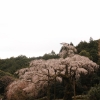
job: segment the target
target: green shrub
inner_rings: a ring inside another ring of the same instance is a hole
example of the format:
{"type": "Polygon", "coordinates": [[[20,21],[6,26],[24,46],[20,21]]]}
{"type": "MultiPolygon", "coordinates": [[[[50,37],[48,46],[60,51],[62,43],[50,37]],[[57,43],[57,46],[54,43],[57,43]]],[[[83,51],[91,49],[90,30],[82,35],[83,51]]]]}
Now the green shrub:
{"type": "Polygon", "coordinates": [[[87,97],[88,95],[88,100],[100,100],[100,84],[98,85],[94,86],[96,87],[91,87],[90,92],[89,90],[87,97]]]}
{"type": "Polygon", "coordinates": [[[12,76],[13,78],[13,75],[7,72],[5,72],[1,70],[0,71],[0,78],[2,78],[4,76],[12,76]]]}
{"type": "Polygon", "coordinates": [[[7,76],[2,76],[2,78],[0,78],[0,93],[4,93],[6,88],[10,83],[14,81],[14,78],[10,76],[9,76],[5,75],[7,76]]]}

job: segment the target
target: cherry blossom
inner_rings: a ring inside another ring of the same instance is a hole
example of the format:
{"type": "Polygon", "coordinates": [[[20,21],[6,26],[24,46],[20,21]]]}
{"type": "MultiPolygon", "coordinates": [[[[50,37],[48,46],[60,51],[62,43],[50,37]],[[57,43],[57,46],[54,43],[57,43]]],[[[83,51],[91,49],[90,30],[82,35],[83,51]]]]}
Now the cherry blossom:
{"type": "MultiPolygon", "coordinates": [[[[88,58],[86,57],[75,54],[76,50],[77,51],[75,47],[65,43],[61,48],[59,55],[62,57],[58,59],[53,59],[45,60],[41,59],[39,60],[35,60],[31,61],[29,66],[28,68],[24,68],[17,71],[16,73],[19,77],[19,79],[15,81],[11,84],[8,86],[7,97],[10,98],[11,98],[11,95],[13,95],[15,91],[19,88],[28,95],[30,95],[36,98],[39,96],[39,91],[42,91],[42,96],[45,92],[46,94],[46,89],[45,89],[48,85],[48,80],[50,84],[53,84],[55,76],[57,81],[62,82],[62,78],[58,75],[60,74],[65,75],[66,70],[66,66],[68,70],[68,74],[74,75],[73,74],[73,70],[76,74],[75,75],[76,79],[79,79],[81,73],[87,74],[93,72],[98,69],[99,66],[88,58]],[[64,58],[65,56],[66,54],[66,58],[64,58]],[[56,75],[55,73],[56,71],[56,75]]],[[[10,100],[9,98],[8,100],[10,100]]]]}

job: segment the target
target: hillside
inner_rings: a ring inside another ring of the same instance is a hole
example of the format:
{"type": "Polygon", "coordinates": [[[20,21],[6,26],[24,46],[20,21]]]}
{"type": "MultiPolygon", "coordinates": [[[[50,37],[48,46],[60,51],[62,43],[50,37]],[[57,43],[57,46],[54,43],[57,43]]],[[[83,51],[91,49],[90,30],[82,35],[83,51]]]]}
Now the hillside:
{"type": "MultiPolygon", "coordinates": [[[[94,67],[92,67],[97,65],[96,64],[97,62],[100,66],[100,39],[98,40],[91,40],[91,41],[87,43],[86,41],[81,41],[76,48],[78,51],[77,55],[75,51],[75,55],[77,56],[74,56],[74,52],[71,52],[75,50],[74,49],[72,45],[63,45],[60,51],[59,55],[52,51],[52,52],[48,54],[44,54],[44,56],[38,57],[28,58],[25,56],[21,55],[17,57],[16,58],[12,57],[8,59],[0,59],[0,83],[1,99],[4,94],[4,93],[7,86],[9,85],[9,87],[7,89],[8,92],[6,94],[8,95],[6,95],[8,99],[6,100],[11,100],[11,98],[9,97],[15,96],[12,98],[19,98],[13,100],[33,100],[33,98],[40,98],[40,97],[48,95],[48,90],[50,94],[51,92],[51,97],[54,98],[63,98],[65,89],[64,87],[65,87],[66,80],[62,81],[60,81],[64,79],[63,78],[61,78],[61,76],[65,78],[63,73],[66,73],[63,71],[62,70],[65,65],[63,66],[64,61],[66,62],[70,62],[71,60],[70,66],[74,66],[75,70],[76,69],[75,66],[79,66],[80,70],[79,69],[77,70],[76,71],[82,73],[80,74],[76,74],[78,75],[73,74],[73,69],[69,67],[69,70],[72,71],[72,73],[70,73],[71,77],[70,81],[74,76],[73,75],[77,76],[76,77],[75,79],[79,79],[76,84],[76,95],[80,95],[83,93],[87,94],[87,93],[91,87],[92,87],[99,82],[100,82],[100,74],[99,76],[100,71],[98,71],[98,73],[95,73],[93,75],[94,67]],[[16,79],[12,77],[12,73],[14,75],[15,71],[18,76],[19,79],[16,80],[16,79]],[[49,90],[45,89],[50,86],[51,89],[49,90]],[[70,57],[72,58],[73,55],[74,57],[72,61],[72,59],[70,59],[70,57]],[[88,57],[89,58],[86,58],[86,61],[84,56],[88,57]],[[65,60],[62,58],[67,57],[66,59],[65,60]],[[56,76],[56,83],[54,80],[56,76]],[[91,63],[92,65],[93,66],[88,65],[91,63]],[[83,71],[86,74],[82,74],[83,71]],[[90,73],[87,76],[86,73],[90,73]],[[71,49],[66,49],[69,47],[71,49]],[[90,74],[91,71],[93,73],[91,74],[90,74]],[[82,69],[80,66],[81,66],[82,64],[82,69]],[[89,68],[86,67],[87,65],[89,68]],[[83,58],[83,60],[80,59],[83,58]],[[74,60],[77,59],[77,61],[74,60]],[[53,77],[50,76],[54,75],[53,76],[53,77]],[[63,50],[64,52],[61,51],[63,50]],[[70,51],[65,51],[68,50],[70,51]],[[60,56],[61,58],[58,57],[60,56]],[[60,68],[58,67],[61,66],[60,68]],[[55,75],[57,74],[58,76],[55,75]],[[52,80],[54,81],[50,81],[51,80],[52,80]],[[53,84],[48,84],[51,83],[53,84]],[[56,84],[57,86],[54,85],[56,84]],[[17,92],[12,92],[15,91],[17,92]],[[59,93],[57,92],[60,91],[59,93]],[[44,66],[45,64],[45,68],[44,66]],[[84,66],[84,70],[83,68],[84,66]],[[45,78],[44,76],[45,74],[45,78]],[[23,92],[24,90],[24,94],[23,92]]],[[[73,85],[73,81],[72,79],[72,83],[68,82],[73,85]]]]}
{"type": "Polygon", "coordinates": [[[98,54],[100,57],[100,38],[98,41],[98,54]]]}
{"type": "Polygon", "coordinates": [[[5,72],[1,70],[0,69],[0,100],[3,100],[1,98],[3,98],[6,88],[9,84],[15,80],[14,76],[11,74],[7,72],[5,72]]]}
{"type": "Polygon", "coordinates": [[[78,53],[79,54],[83,56],[85,56],[89,58],[93,61],[99,64],[100,62],[99,58],[100,54],[100,40],[94,40],[92,38],[89,42],[83,41],[82,41],[76,46],[78,53]]]}
{"type": "Polygon", "coordinates": [[[7,72],[5,72],[1,70],[0,71],[0,78],[2,78],[4,76],[9,76],[13,77],[13,75],[7,72]]]}
{"type": "MultiPolygon", "coordinates": [[[[6,96],[7,100],[34,100],[30,98],[34,98],[35,99],[40,98],[46,96],[47,96],[47,100],[52,100],[56,98],[60,98],[58,99],[64,98],[64,100],[72,100],[73,93],[75,94],[79,94],[79,92],[77,91],[75,93],[75,89],[76,88],[72,88],[76,86],[74,85],[77,84],[77,88],[76,90],[78,90],[81,92],[88,91],[91,85],[94,85],[92,84],[90,84],[91,80],[89,81],[90,77],[88,77],[88,81],[89,83],[81,83],[83,82],[81,76],[86,75],[90,75],[92,76],[94,72],[98,69],[98,65],[92,61],[87,57],[81,56],[77,54],[74,53],[74,51],[76,51],[75,47],[66,43],[61,47],[60,54],[59,52],[60,58],[58,59],[52,59],[46,60],[40,59],[31,61],[30,63],[30,67],[24,68],[17,71],[16,74],[18,75],[19,79],[15,81],[11,84],[9,86],[7,89],[7,91],[6,96]],[[63,92],[62,89],[63,88],[59,88],[57,91],[58,88],[56,87],[57,83],[60,83],[60,86],[64,87],[63,92]],[[58,91],[60,91],[61,89],[61,92],[58,94],[64,94],[63,95],[59,97],[57,92],[58,91]],[[79,87],[77,81],[79,81],[80,77],[81,78],[80,82],[81,86],[79,87]],[[87,89],[87,90],[84,87],[84,84],[87,89]],[[83,88],[83,91],[80,91],[82,89],[82,88],[83,88]],[[52,88],[52,91],[49,90],[52,88]],[[54,87],[51,86],[55,85],[54,86],[54,87]],[[79,89],[78,88],[81,88],[81,89],[79,89]],[[76,82],[75,81],[76,79],[76,82]]],[[[88,82],[87,81],[84,80],[84,82],[88,82]]],[[[92,80],[94,82],[94,84],[95,84],[96,83],[92,80]]]]}

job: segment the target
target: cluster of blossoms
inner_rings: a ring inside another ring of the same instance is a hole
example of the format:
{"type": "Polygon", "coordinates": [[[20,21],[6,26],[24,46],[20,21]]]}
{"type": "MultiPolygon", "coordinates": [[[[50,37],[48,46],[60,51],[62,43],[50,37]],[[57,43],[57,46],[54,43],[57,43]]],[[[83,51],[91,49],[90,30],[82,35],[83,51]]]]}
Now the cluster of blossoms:
{"type": "Polygon", "coordinates": [[[65,43],[61,43],[63,46],[61,48],[59,55],[62,59],[63,58],[74,56],[74,55],[77,51],[75,47],[69,44],[65,43]]]}
{"type": "Polygon", "coordinates": [[[83,56],[77,55],[73,55],[75,56],[65,58],[62,62],[62,64],[67,65],[68,65],[68,70],[69,74],[71,71],[75,71],[76,75],[76,79],[78,79],[79,78],[81,73],[86,74],[92,73],[93,72],[97,70],[99,66],[88,58],[83,56]]]}
{"type": "Polygon", "coordinates": [[[76,79],[78,79],[79,78],[81,73],[88,74],[86,73],[90,73],[94,71],[98,68],[98,65],[89,59],[89,58],[75,54],[76,50],[74,47],[67,44],[64,44],[61,49],[59,54],[61,57],[62,58],[58,59],[43,60],[43,59],[38,60],[34,60],[30,62],[30,66],[28,68],[24,68],[17,71],[16,74],[18,74],[19,78],[20,79],[13,82],[13,83],[9,85],[7,93],[8,99],[9,100],[11,99],[11,96],[15,94],[15,93],[18,89],[18,87],[21,91],[30,96],[34,96],[34,98],[37,98],[40,91],[42,91],[41,94],[42,95],[46,92],[46,88],[48,85],[48,81],[49,79],[52,85],[54,77],[55,76],[57,76],[56,79],[57,81],[62,82],[62,78],[56,75],[59,74],[59,73],[65,75],[66,70],[66,66],[67,64],[69,74],[73,74],[74,73],[70,73],[74,71],[76,74],[76,79]],[[67,57],[65,59],[63,58],[66,54],[67,57]]]}

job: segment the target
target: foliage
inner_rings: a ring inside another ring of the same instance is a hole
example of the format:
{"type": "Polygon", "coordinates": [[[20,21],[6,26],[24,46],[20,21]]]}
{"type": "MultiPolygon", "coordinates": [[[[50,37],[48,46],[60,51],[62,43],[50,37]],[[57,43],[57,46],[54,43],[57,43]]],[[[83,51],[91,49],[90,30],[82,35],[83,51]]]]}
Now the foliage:
{"type": "Polygon", "coordinates": [[[91,54],[92,59],[94,62],[98,62],[98,52],[95,48],[90,50],[90,56],[91,54]]]}
{"type": "Polygon", "coordinates": [[[55,59],[59,58],[58,54],[56,54],[52,49],[51,53],[45,54],[44,53],[43,57],[40,58],[47,60],[50,59],[55,59]]]}
{"type": "Polygon", "coordinates": [[[29,62],[33,60],[40,59],[45,59],[46,60],[51,59],[55,58],[53,59],[59,58],[58,54],[56,54],[52,49],[51,53],[45,54],[44,55],[39,57],[35,57],[27,58],[26,56],[22,55],[21,55],[17,57],[13,57],[5,59],[0,59],[0,70],[2,70],[6,72],[8,72],[12,74],[13,74],[18,70],[22,68],[25,68],[29,66],[29,62]]]}
{"type": "Polygon", "coordinates": [[[12,76],[13,78],[13,75],[7,72],[5,72],[1,70],[0,71],[0,78],[2,78],[4,76],[12,76]]]}
{"type": "Polygon", "coordinates": [[[89,51],[88,43],[85,41],[81,41],[76,47],[78,53],[79,53],[83,50],[89,51]]]}
{"type": "Polygon", "coordinates": [[[99,66],[100,64],[100,56],[99,56],[98,60],[99,61],[97,62],[99,66]]]}
{"type": "Polygon", "coordinates": [[[85,50],[82,50],[79,54],[79,55],[87,57],[91,59],[92,59],[92,56],[91,58],[90,53],[85,50]]]}
{"type": "Polygon", "coordinates": [[[77,82],[76,87],[76,91],[77,95],[86,94],[87,94],[87,93],[90,89],[91,87],[95,86],[95,85],[100,83],[100,76],[97,74],[100,74],[98,71],[99,70],[98,68],[97,72],[89,74],[83,75],[85,74],[81,74],[79,80],[77,82]]]}
{"type": "Polygon", "coordinates": [[[1,93],[0,98],[3,98],[3,96],[7,86],[12,82],[14,81],[14,79],[13,75],[7,72],[5,72],[1,70],[0,71],[0,95],[1,93]]]}
{"type": "Polygon", "coordinates": [[[99,58],[98,55],[98,41],[94,41],[91,37],[90,39],[90,42],[88,43],[85,41],[81,41],[76,47],[76,48],[78,52],[78,54],[81,54],[83,51],[84,50],[88,53],[90,54],[86,54],[83,56],[86,56],[90,58],[92,60],[97,63],[99,58]]]}
{"type": "MultiPolygon", "coordinates": [[[[77,95],[76,98],[76,100],[87,100],[87,95],[77,95]]],[[[74,100],[74,97],[72,97],[73,99],[74,100]]]]}
{"type": "Polygon", "coordinates": [[[88,75],[81,74],[79,80],[77,82],[76,87],[76,91],[77,95],[86,94],[87,94],[87,93],[91,87],[92,86],[95,84],[95,79],[92,77],[95,75],[91,74],[86,74],[88,75]]]}
{"type": "MultiPolygon", "coordinates": [[[[66,85],[62,85],[60,82],[66,81],[67,84],[68,82],[67,86],[71,86],[74,84],[72,83],[74,75],[77,82],[76,85],[76,90],[77,94],[79,94],[89,90],[92,85],[93,87],[95,83],[96,85],[100,80],[99,76],[100,72],[99,70],[97,74],[94,74],[97,68],[98,70],[98,66],[95,62],[97,62],[98,60],[97,41],[93,41],[93,39],[91,38],[89,43],[81,41],[77,47],[79,55],[76,55],[76,50],[72,43],[68,44],[64,43],[61,49],[59,55],[63,58],[59,58],[58,54],[57,54],[53,51],[50,52],[52,53],[44,54],[43,56],[39,57],[28,58],[25,56],[21,55],[17,57],[16,58],[12,57],[9,59],[0,59],[0,69],[4,70],[0,71],[0,75],[1,77],[5,75],[4,71],[6,71],[6,74],[9,75],[9,76],[12,75],[7,72],[9,72],[13,74],[16,72],[16,73],[19,77],[19,79],[11,83],[7,88],[7,92],[6,96],[8,99],[6,100],[32,100],[32,98],[38,98],[44,96],[48,90],[48,89],[50,85],[51,89],[51,98],[54,98],[55,94],[54,96],[55,92],[56,94],[56,98],[61,98],[64,96],[64,90],[67,90],[65,93],[69,92],[68,88],[65,89],[66,85]],[[55,86],[54,79],[56,78],[57,83],[60,83],[55,86]],[[55,91],[54,93],[54,88],[56,88],[56,92],[55,91]],[[92,59],[94,62],[92,62],[90,59],[92,59]],[[71,82],[67,80],[71,79],[71,82]],[[29,65],[30,63],[30,67],[29,65]],[[66,73],[67,71],[67,75],[66,73]]],[[[2,84],[3,88],[5,85],[5,87],[8,85],[2,84]]],[[[8,82],[9,84],[9,81],[5,80],[6,84],[8,82]]],[[[0,82],[3,83],[4,81],[0,82]]]]}
{"type": "Polygon", "coordinates": [[[88,100],[100,100],[100,84],[98,85],[94,86],[96,87],[91,87],[90,92],[89,90],[87,97],[88,95],[88,100]]]}
{"type": "Polygon", "coordinates": [[[4,93],[6,88],[10,83],[14,81],[14,78],[10,76],[2,76],[4,77],[0,78],[0,93],[4,93]]]}
{"type": "MultiPolygon", "coordinates": [[[[55,79],[57,83],[58,82],[63,82],[64,84],[65,89],[64,94],[64,100],[71,100],[71,98],[73,94],[73,79],[75,82],[75,78],[77,81],[80,77],[80,73],[89,74],[93,72],[97,69],[98,69],[98,65],[89,59],[89,58],[82,56],[74,54],[74,52],[69,52],[71,49],[71,51],[76,49],[72,46],[68,45],[64,45],[64,48],[63,47],[60,53],[63,54],[63,49],[65,49],[65,46],[67,50],[69,50],[68,57],[64,59],[63,58],[55,59],[44,60],[42,59],[38,60],[34,60],[30,62],[30,67],[21,69],[16,72],[17,75],[18,73],[19,79],[20,80],[15,81],[11,84],[9,85],[7,93],[7,98],[9,98],[8,100],[12,99],[12,96],[15,95],[14,92],[19,93],[19,88],[21,93],[23,93],[23,92],[27,94],[26,96],[29,97],[37,98],[41,96],[42,97],[47,92],[48,95],[50,95],[49,91],[52,84],[55,84],[55,79]]],[[[19,97],[19,94],[17,94],[16,93],[17,97],[19,97]]],[[[51,98],[47,99],[49,100],[51,98]]]]}
{"type": "Polygon", "coordinates": [[[58,82],[57,81],[55,85],[54,83],[51,87],[50,92],[53,100],[53,98],[59,99],[63,98],[64,94],[64,87],[62,83],[58,82]],[[54,96],[55,96],[55,97],[54,98],[54,96]]]}
{"type": "Polygon", "coordinates": [[[16,58],[12,57],[9,59],[0,59],[0,69],[6,72],[8,72],[12,74],[14,74],[15,71],[22,68],[27,67],[28,67],[29,61],[29,59],[25,56],[21,55],[17,57],[16,58]]]}
{"type": "Polygon", "coordinates": [[[70,42],[70,45],[74,46],[72,42],[70,42]]]}

